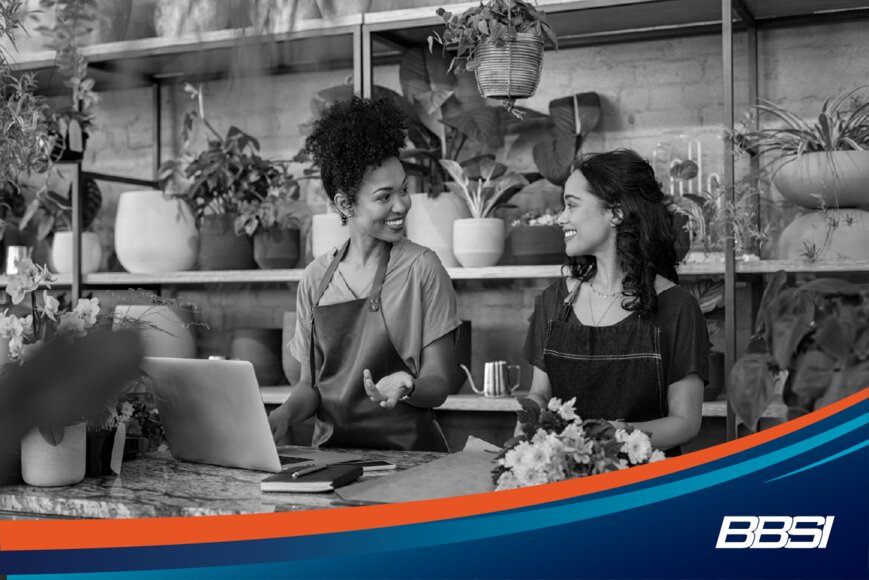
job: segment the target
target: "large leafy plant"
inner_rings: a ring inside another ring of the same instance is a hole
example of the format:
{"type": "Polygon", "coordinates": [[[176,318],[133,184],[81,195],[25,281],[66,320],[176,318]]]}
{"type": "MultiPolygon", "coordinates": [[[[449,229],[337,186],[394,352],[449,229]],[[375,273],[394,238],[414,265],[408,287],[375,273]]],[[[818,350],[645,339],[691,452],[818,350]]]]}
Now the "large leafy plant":
{"type": "Polygon", "coordinates": [[[745,354],[738,359],[731,373],[728,388],[728,397],[738,417],[751,429],[756,429],[758,420],[776,394],[776,384],[785,377],[782,395],[793,416],[816,410],[869,386],[869,285],[852,283],[837,279],[818,279],[796,286],[788,285],[786,272],[780,271],[773,276],[766,288],[761,302],[755,327],[755,334],[745,354]]]}
{"type": "Polygon", "coordinates": [[[181,173],[190,183],[177,194],[191,205],[199,224],[207,213],[225,214],[238,214],[243,205],[266,200],[276,188],[283,188],[285,195],[298,197],[298,189],[286,168],[286,163],[268,160],[260,157],[260,141],[237,127],[231,125],[225,136],[219,133],[205,116],[202,90],[187,84],[184,89],[198,105],[197,109],[186,112],[182,124],[182,153],[181,158],[165,161],[158,172],[158,181],[165,190],[181,173]],[[193,127],[198,118],[209,132],[206,150],[194,156],[190,152],[193,127]]]}
{"type": "Polygon", "coordinates": [[[491,217],[496,208],[504,205],[511,195],[528,184],[527,179],[519,174],[508,170],[506,166],[496,162],[492,156],[484,156],[461,164],[451,160],[440,160],[441,164],[451,176],[453,181],[446,184],[450,190],[461,197],[467,204],[473,218],[484,218],[491,217]]]}
{"type": "Polygon", "coordinates": [[[446,48],[455,46],[457,50],[449,68],[460,72],[464,70],[473,70],[477,67],[476,52],[479,45],[489,41],[499,48],[504,47],[509,39],[519,33],[532,33],[549,40],[557,49],[557,36],[547,21],[544,11],[536,8],[530,3],[523,0],[490,0],[470,8],[460,15],[452,13],[442,8],[437,8],[437,13],[442,19],[446,26],[443,36],[434,31],[428,38],[429,50],[437,42],[446,48]]]}

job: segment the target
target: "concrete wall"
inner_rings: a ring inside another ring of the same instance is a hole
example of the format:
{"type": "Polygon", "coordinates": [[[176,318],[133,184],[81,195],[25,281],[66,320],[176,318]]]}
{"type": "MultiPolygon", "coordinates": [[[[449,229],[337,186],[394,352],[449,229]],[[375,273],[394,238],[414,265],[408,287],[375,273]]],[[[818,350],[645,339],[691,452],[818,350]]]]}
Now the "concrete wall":
{"type": "MultiPolygon", "coordinates": [[[[551,99],[581,91],[597,91],[604,100],[603,126],[585,144],[588,152],[629,146],[650,157],[658,144],[670,144],[676,153],[691,139],[698,138],[704,144],[706,171],[721,171],[722,88],[721,38],[713,35],[547,52],[539,94],[525,104],[544,112],[551,99]]],[[[865,21],[765,31],[760,34],[760,94],[806,115],[813,115],[825,97],[869,79],[869,41],[865,21]]],[[[297,151],[303,141],[298,125],[309,118],[309,98],[318,90],[344,82],[350,71],[323,72],[211,82],[205,85],[207,114],[221,131],[234,123],[261,139],[266,156],[285,157],[297,151]]],[[[518,361],[534,296],[548,283],[544,281],[456,281],[461,316],[473,322],[474,373],[480,377],[484,361],[495,358],[518,361]]],[[[153,164],[151,142],[153,122],[149,89],[104,93],[99,115],[100,131],[91,138],[84,167],[95,171],[150,178],[153,164]]],[[[294,285],[237,286],[179,289],[178,296],[196,303],[210,329],[202,335],[203,354],[225,350],[228,333],[236,326],[280,327],[283,311],[295,309],[294,285]]],[[[164,89],[163,144],[164,158],[177,148],[177,124],[186,105],[180,86],[164,89]]],[[[737,114],[743,114],[747,100],[745,38],[738,35],[736,65],[737,114]]],[[[107,184],[103,186],[106,202],[98,226],[108,247],[119,188],[107,184]]],[[[398,90],[397,65],[376,69],[375,82],[398,90]]],[[[309,198],[314,206],[320,204],[312,191],[309,198]]]]}

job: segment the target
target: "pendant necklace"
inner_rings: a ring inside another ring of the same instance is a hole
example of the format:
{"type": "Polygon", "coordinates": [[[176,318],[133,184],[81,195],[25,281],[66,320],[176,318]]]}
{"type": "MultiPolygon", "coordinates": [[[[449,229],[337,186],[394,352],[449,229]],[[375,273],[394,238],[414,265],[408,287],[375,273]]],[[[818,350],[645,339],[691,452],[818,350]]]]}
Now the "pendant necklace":
{"type": "MultiPolygon", "coordinates": [[[[589,315],[594,326],[599,326],[602,321],[604,320],[606,315],[616,301],[614,300],[610,301],[608,306],[604,310],[600,318],[596,322],[594,315],[594,310],[591,299],[591,294],[588,294],[589,315]]],[[[610,294],[605,294],[594,289],[590,282],[589,286],[593,292],[604,297],[608,300],[616,297],[623,292],[620,291],[610,294]]]]}

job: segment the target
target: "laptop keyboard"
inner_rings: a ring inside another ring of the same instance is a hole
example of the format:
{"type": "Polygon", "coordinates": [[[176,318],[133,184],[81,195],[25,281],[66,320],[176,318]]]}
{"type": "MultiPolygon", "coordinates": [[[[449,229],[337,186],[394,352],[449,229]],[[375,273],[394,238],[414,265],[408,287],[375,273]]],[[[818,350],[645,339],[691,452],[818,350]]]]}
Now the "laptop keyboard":
{"type": "Polygon", "coordinates": [[[283,456],[279,456],[279,460],[281,465],[289,465],[299,463],[312,461],[309,459],[298,457],[283,456]]]}

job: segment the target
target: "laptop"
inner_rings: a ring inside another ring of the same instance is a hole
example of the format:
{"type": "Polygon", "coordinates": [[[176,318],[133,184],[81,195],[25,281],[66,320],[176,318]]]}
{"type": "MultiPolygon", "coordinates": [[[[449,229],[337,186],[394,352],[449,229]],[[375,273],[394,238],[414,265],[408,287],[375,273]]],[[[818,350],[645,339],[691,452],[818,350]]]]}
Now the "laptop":
{"type": "Polygon", "coordinates": [[[349,453],[328,451],[307,447],[283,446],[279,448],[274,443],[253,365],[247,361],[145,357],[142,368],[153,380],[149,386],[154,396],[171,454],[177,460],[270,472],[280,472],[285,465],[297,467],[315,463],[338,463],[359,460],[362,456],[349,453]]]}

